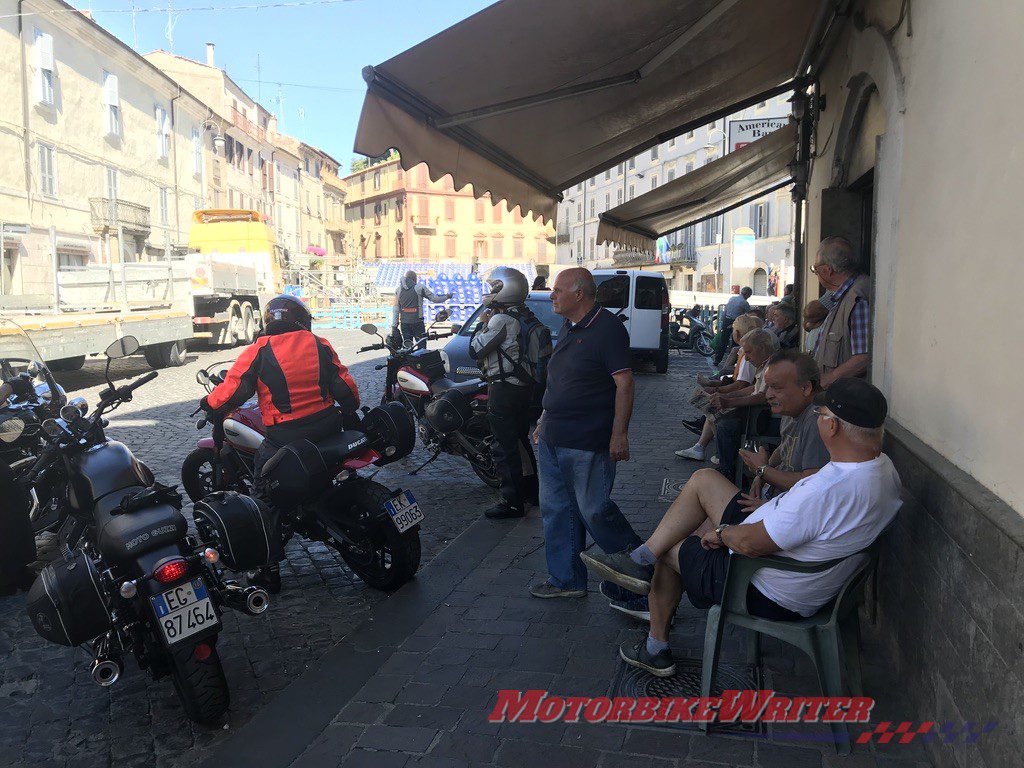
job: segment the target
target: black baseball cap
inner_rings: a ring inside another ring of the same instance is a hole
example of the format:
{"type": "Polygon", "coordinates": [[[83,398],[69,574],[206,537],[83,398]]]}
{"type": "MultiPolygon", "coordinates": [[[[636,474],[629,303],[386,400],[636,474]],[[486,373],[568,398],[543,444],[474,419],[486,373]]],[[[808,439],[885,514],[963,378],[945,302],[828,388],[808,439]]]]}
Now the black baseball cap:
{"type": "Polygon", "coordinates": [[[883,425],[887,414],[887,401],[881,391],[864,380],[857,378],[845,378],[835,382],[826,390],[818,393],[813,400],[815,404],[826,407],[839,418],[853,425],[865,428],[876,428],[883,425]]]}

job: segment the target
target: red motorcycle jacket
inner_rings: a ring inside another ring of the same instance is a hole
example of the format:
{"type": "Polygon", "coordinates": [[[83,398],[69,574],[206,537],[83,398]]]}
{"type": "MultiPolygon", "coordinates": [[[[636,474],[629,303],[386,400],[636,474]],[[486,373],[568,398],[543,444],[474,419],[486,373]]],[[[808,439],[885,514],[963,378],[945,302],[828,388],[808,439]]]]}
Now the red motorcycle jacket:
{"type": "Polygon", "coordinates": [[[239,406],[256,393],[264,424],[268,427],[314,416],[337,402],[345,412],[355,412],[359,405],[358,387],[328,341],[304,329],[291,332],[261,337],[241,354],[223,381],[206,398],[207,406],[216,411],[229,410],[239,406]]]}

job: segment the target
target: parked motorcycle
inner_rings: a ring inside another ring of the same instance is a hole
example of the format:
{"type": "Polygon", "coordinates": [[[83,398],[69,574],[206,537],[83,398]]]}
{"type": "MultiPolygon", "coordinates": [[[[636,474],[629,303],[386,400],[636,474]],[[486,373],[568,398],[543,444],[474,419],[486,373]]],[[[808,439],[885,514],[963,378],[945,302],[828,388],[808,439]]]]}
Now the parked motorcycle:
{"type": "MultiPolygon", "coordinates": [[[[424,349],[426,341],[450,337],[452,333],[431,333],[430,327],[423,338],[405,342],[402,346],[397,346],[392,339],[385,339],[374,324],[365,324],[360,328],[364,333],[377,336],[382,342],[361,348],[358,352],[388,350],[388,357],[385,363],[376,366],[375,370],[386,370],[385,388],[382,402],[399,402],[415,414],[418,432],[424,446],[432,451],[432,457],[410,474],[415,475],[439,456],[442,452],[466,458],[479,478],[491,488],[500,487],[500,478],[492,457],[493,437],[487,415],[487,384],[480,378],[457,383],[446,376],[446,364],[440,351],[424,349]]],[[[442,322],[449,317],[443,309],[434,322],[442,322]]]]}
{"type": "MultiPolygon", "coordinates": [[[[249,495],[269,509],[272,527],[281,531],[271,561],[276,563],[285,544],[295,533],[334,547],[353,571],[369,586],[388,591],[396,589],[414,576],[421,559],[420,522],[425,518],[411,491],[393,490],[358,474],[359,470],[382,466],[407,456],[415,445],[415,425],[409,413],[397,403],[364,410],[357,427],[316,443],[305,440],[286,445],[266,462],[259,477],[254,472],[255,455],[266,436],[257,401],[253,398],[232,412],[199,419],[198,430],[212,425],[212,436],[201,439],[182,465],[182,482],[190,498],[200,507],[213,507],[200,526],[211,520],[211,535],[218,536],[216,517],[224,517],[226,500],[240,493],[249,495]]],[[[197,379],[209,392],[222,381],[227,371],[214,372],[220,363],[198,372],[197,379]]]]}
{"type": "MultiPolygon", "coordinates": [[[[134,337],[123,337],[107,348],[107,384],[92,415],[71,404],[60,408],[59,418],[49,418],[40,425],[45,446],[22,480],[37,491],[43,478],[58,466],[67,482],[58,489],[60,559],[44,567],[27,595],[27,612],[37,632],[45,639],[64,646],[84,646],[94,659],[90,675],[99,686],[112,686],[122,675],[125,657],[133,654],[138,664],[156,679],[170,675],[186,716],[200,723],[218,719],[229,707],[229,691],[217,648],[222,608],[229,607],[254,616],[268,608],[270,599],[264,590],[223,579],[219,550],[189,533],[176,489],[158,484],[151,470],[123,444],[105,437],[106,415],[131,399],[135,390],[157,377],[156,371],[118,387],[109,380],[110,360],[136,353],[140,346],[134,337]]],[[[235,524],[232,537],[247,534],[235,524]]]]}
{"type": "Polygon", "coordinates": [[[669,324],[669,349],[676,349],[693,350],[706,357],[713,354],[712,342],[714,337],[709,327],[701,320],[696,307],[686,312],[677,312],[675,321],[669,324]]]}

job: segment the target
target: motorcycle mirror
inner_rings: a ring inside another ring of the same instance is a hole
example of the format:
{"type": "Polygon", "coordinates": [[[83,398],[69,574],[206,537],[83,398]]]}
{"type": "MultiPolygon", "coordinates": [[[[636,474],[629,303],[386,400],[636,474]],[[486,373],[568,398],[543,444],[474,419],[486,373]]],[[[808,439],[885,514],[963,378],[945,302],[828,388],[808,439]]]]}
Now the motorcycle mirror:
{"type": "Polygon", "coordinates": [[[444,322],[449,319],[451,315],[449,310],[446,308],[442,308],[435,317],[435,322],[444,322]]]}
{"type": "Polygon", "coordinates": [[[140,350],[140,345],[137,339],[133,336],[126,336],[113,342],[105,349],[105,354],[108,359],[117,359],[126,357],[136,353],[140,350]]]}
{"type": "Polygon", "coordinates": [[[196,377],[197,383],[204,385],[209,384],[210,380],[209,373],[204,369],[202,369],[197,372],[196,377]]]}
{"type": "Polygon", "coordinates": [[[369,335],[378,335],[378,329],[376,325],[371,323],[366,323],[361,325],[360,330],[365,333],[369,335]]]}

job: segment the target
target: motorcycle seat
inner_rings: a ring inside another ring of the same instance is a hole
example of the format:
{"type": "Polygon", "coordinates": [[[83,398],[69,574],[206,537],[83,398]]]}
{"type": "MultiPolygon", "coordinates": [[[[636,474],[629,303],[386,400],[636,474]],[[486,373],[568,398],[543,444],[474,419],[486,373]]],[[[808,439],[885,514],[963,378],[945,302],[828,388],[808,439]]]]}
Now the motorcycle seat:
{"type": "Polygon", "coordinates": [[[456,382],[449,378],[445,377],[432,382],[430,386],[431,392],[435,395],[440,395],[450,390],[457,390],[470,397],[475,394],[486,390],[487,384],[482,379],[476,378],[461,382],[456,382]]]}
{"type": "Polygon", "coordinates": [[[114,561],[122,561],[137,554],[180,540],[187,533],[187,521],[179,510],[168,504],[159,504],[129,513],[111,514],[112,510],[118,507],[123,496],[134,489],[123,489],[108,495],[102,501],[111,500],[106,504],[98,503],[94,512],[97,535],[97,546],[104,557],[114,561]]]}
{"type": "Polygon", "coordinates": [[[369,446],[369,440],[363,432],[355,430],[345,430],[339,434],[320,439],[314,443],[322,456],[325,464],[329,466],[339,463],[350,456],[365,451],[369,446]]]}

